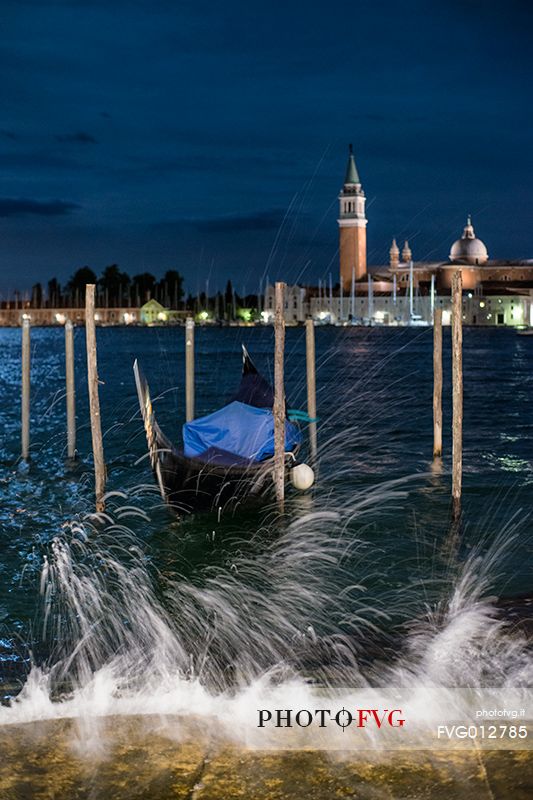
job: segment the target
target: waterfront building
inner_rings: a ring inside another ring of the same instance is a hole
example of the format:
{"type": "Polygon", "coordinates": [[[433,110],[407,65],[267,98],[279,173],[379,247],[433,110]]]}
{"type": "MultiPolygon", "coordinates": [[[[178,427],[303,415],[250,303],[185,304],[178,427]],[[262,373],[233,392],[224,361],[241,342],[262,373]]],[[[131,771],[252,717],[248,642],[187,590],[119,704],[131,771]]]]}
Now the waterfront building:
{"type": "MultiPolygon", "coordinates": [[[[309,290],[302,286],[296,285],[292,286],[288,285],[286,290],[285,297],[285,312],[284,316],[286,324],[296,324],[304,322],[310,313],[309,302],[309,290]]],[[[261,316],[263,322],[270,323],[274,322],[275,295],[275,287],[268,284],[265,290],[263,309],[261,316]]]]}
{"type": "MultiPolygon", "coordinates": [[[[319,324],[347,325],[351,324],[383,326],[428,325],[432,322],[434,308],[439,307],[443,310],[443,325],[449,325],[451,318],[451,294],[433,294],[414,292],[412,300],[409,291],[399,290],[395,297],[388,292],[359,293],[352,298],[335,290],[331,297],[321,295],[314,287],[288,286],[287,293],[289,298],[299,297],[300,301],[296,308],[289,299],[285,308],[285,322],[289,325],[303,323],[306,318],[312,318],[319,324]]],[[[493,294],[484,294],[465,292],[463,298],[463,324],[475,326],[516,326],[533,325],[533,289],[521,291],[503,288],[493,294]]],[[[265,295],[266,309],[263,313],[263,322],[272,323],[274,319],[274,286],[268,286],[265,295]]]]}
{"type": "MultiPolygon", "coordinates": [[[[166,308],[155,299],[151,299],[139,308],[130,307],[110,308],[97,306],[95,313],[95,320],[98,325],[106,326],[121,325],[133,325],[175,324],[183,321],[190,312],[171,309],[166,308]]],[[[85,307],[65,308],[36,308],[27,303],[23,303],[20,308],[6,307],[7,303],[0,307],[0,327],[15,327],[20,325],[23,319],[29,319],[33,326],[45,326],[64,325],[67,319],[82,326],[85,322],[85,307]]]]}
{"type": "MultiPolygon", "coordinates": [[[[65,324],[66,320],[70,320],[75,324],[85,324],[85,308],[81,307],[53,308],[35,308],[25,303],[24,306],[19,308],[0,307],[0,327],[17,327],[21,325],[23,319],[29,319],[33,326],[60,326],[65,324]]],[[[98,306],[95,313],[95,321],[100,325],[119,325],[138,324],[140,320],[140,309],[131,307],[102,308],[98,306]]]]}
{"type": "Polygon", "coordinates": [[[142,324],[151,325],[165,323],[169,321],[172,313],[170,309],[166,308],[159,302],[153,298],[147,301],[140,309],[140,320],[142,324]]]}
{"type": "MultiPolygon", "coordinates": [[[[435,307],[442,307],[444,325],[449,323],[451,279],[454,272],[461,269],[463,284],[463,320],[466,325],[503,326],[533,325],[533,259],[515,260],[491,259],[485,242],[477,237],[471,216],[467,217],[462,234],[451,245],[447,258],[430,262],[415,261],[409,241],[405,239],[401,251],[394,237],[389,252],[389,264],[366,265],[366,234],[367,224],[364,194],[352,147],[350,146],[344,181],[339,197],[339,281],[332,291],[325,291],[325,287],[288,286],[284,320],[290,324],[302,322],[309,316],[322,323],[342,324],[347,323],[381,325],[431,324],[435,307]]],[[[269,285],[265,291],[263,319],[268,322],[273,321],[274,287],[269,285]]]]}

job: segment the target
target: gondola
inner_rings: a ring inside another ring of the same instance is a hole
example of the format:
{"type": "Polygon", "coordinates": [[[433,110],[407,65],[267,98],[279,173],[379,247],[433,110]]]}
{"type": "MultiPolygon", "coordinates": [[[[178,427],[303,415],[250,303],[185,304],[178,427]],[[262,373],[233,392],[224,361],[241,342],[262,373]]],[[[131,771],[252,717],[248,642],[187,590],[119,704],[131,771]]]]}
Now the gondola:
{"type": "MultiPolygon", "coordinates": [[[[236,394],[228,404],[212,414],[185,424],[183,428],[183,447],[177,447],[163,432],[157,422],[151,401],[149,386],[136,359],[133,367],[141,413],[144,423],[151,466],[163,499],[170,508],[179,514],[222,509],[262,498],[273,490],[273,391],[271,386],[258,372],[244,346],[241,383],[236,394]]],[[[300,432],[297,425],[287,419],[285,444],[286,474],[295,466],[300,444],[300,432]]]]}

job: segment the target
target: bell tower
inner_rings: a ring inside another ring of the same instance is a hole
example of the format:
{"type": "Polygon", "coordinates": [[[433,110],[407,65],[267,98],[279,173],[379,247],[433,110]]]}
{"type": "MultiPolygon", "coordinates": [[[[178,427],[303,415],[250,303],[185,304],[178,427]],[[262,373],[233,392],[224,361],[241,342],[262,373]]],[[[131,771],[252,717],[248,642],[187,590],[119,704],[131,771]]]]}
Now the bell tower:
{"type": "Polygon", "coordinates": [[[399,258],[400,252],[396,242],[396,238],[393,238],[391,247],[389,253],[390,259],[389,263],[391,269],[396,269],[399,265],[399,258]]]}
{"type": "Polygon", "coordinates": [[[402,262],[405,264],[409,264],[412,259],[412,252],[407,239],[405,240],[401,255],[402,255],[402,262]]]}
{"type": "Polygon", "coordinates": [[[349,145],[349,154],[343,188],[339,196],[339,217],[338,221],[339,229],[340,281],[344,290],[350,291],[353,271],[356,280],[365,275],[367,270],[366,257],[366,230],[367,220],[365,214],[365,204],[366,200],[357,169],[353,152],[352,145],[349,145]]]}

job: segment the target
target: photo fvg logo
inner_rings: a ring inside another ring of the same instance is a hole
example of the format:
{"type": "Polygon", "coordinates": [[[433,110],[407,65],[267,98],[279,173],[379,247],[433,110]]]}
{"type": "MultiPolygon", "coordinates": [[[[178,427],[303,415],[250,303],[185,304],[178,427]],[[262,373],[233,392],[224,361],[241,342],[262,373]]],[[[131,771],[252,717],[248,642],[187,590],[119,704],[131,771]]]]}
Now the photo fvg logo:
{"type": "Polygon", "coordinates": [[[335,713],[330,709],[316,709],[312,711],[308,709],[258,709],[258,728],[271,727],[275,728],[308,727],[312,725],[322,728],[334,725],[343,729],[350,727],[362,729],[402,728],[406,723],[401,709],[357,709],[350,711],[344,707],[335,713]]]}

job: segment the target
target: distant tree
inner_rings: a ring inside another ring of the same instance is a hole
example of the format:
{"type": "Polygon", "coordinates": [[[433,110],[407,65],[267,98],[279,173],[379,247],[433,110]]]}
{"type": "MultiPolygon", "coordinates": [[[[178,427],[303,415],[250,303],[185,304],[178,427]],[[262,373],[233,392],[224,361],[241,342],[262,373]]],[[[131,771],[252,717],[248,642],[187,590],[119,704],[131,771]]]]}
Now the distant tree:
{"type": "Polygon", "coordinates": [[[122,305],[124,295],[127,290],[131,280],[128,274],[121,271],[116,263],[105,268],[98,282],[99,287],[104,294],[108,305],[113,306],[118,306],[122,305]]]}
{"type": "Polygon", "coordinates": [[[32,287],[31,302],[31,306],[34,308],[42,308],[43,300],[43,291],[41,283],[37,283],[32,287]]]}
{"type": "Polygon", "coordinates": [[[183,284],[183,278],[179,272],[175,270],[167,270],[163,278],[160,283],[160,296],[163,297],[165,304],[177,309],[184,295],[183,284]]]}
{"type": "Polygon", "coordinates": [[[244,307],[251,308],[257,308],[257,304],[258,298],[257,294],[247,294],[242,300],[244,307]]]}
{"type": "Polygon", "coordinates": [[[93,270],[86,266],[77,270],[71,278],[66,287],[70,297],[70,305],[74,303],[78,307],[85,303],[85,288],[86,284],[96,284],[97,280],[96,275],[93,270]]]}
{"type": "Polygon", "coordinates": [[[143,304],[154,295],[154,291],[156,283],[156,278],[151,274],[146,272],[133,276],[131,284],[133,295],[137,298],[136,302],[143,304]]]}
{"type": "Polygon", "coordinates": [[[48,305],[49,308],[56,308],[60,307],[61,303],[61,287],[57,279],[55,277],[48,281],[47,287],[48,305]]]}
{"type": "Polygon", "coordinates": [[[224,298],[221,292],[217,291],[215,298],[214,315],[217,320],[221,319],[223,315],[222,310],[224,306],[224,298]]]}
{"type": "Polygon", "coordinates": [[[233,301],[233,294],[234,294],[231,280],[228,280],[227,283],[225,291],[224,298],[226,306],[228,306],[232,305],[233,301]]]}

